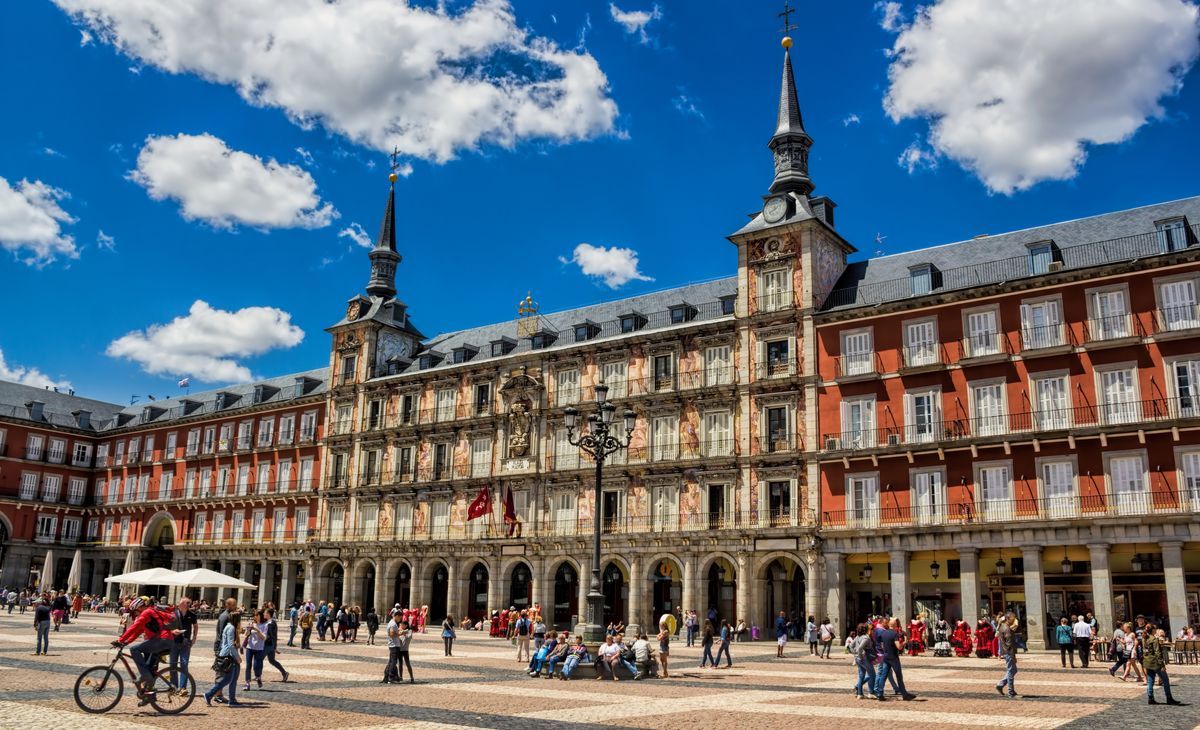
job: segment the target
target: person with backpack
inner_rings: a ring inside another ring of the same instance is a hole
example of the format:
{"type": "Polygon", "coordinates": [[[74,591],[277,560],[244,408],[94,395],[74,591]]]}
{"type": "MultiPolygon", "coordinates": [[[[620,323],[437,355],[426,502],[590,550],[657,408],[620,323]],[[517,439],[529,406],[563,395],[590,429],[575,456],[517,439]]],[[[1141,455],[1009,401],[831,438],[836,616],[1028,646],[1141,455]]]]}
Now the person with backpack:
{"type": "Polygon", "coordinates": [[[861,622],[856,628],[855,635],[850,647],[858,673],[857,681],[854,687],[854,691],[858,700],[864,699],[864,686],[868,692],[872,692],[875,681],[875,674],[874,663],[877,656],[869,625],[861,622]]]}
{"type": "MultiPolygon", "coordinates": [[[[1073,637],[1069,621],[1064,615],[1055,630],[1055,639],[1060,651],[1060,656],[1062,668],[1066,668],[1069,659],[1071,668],[1075,669],[1075,657],[1073,637]]],[[[1109,672],[1111,673],[1115,672],[1115,668],[1109,672]]]]}
{"type": "Polygon", "coordinates": [[[311,650],[311,637],[314,625],[314,614],[306,607],[299,616],[298,621],[301,633],[301,643],[300,648],[303,650],[311,650]]]}
{"type": "Polygon", "coordinates": [[[821,658],[829,659],[831,647],[833,642],[836,637],[836,633],[828,617],[825,617],[818,631],[821,645],[821,650],[820,654],[821,658]]]}
{"type": "Polygon", "coordinates": [[[152,664],[160,654],[171,651],[176,635],[167,627],[173,618],[172,614],[150,605],[150,599],[143,596],[131,600],[126,608],[133,619],[132,623],[118,639],[111,644],[115,647],[124,647],[141,636],[144,640],[130,647],[129,654],[139,671],[139,684],[138,688],[139,706],[144,706],[154,698],[154,680],[151,669],[152,664]]]}
{"type": "Polygon", "coordinates": [[[368,634],[367,645],[375,645],[375,635],[378,630],[380,622],[373,606],[368,609],[365,618],[368,634]]]}
{"type": "Polygon", "coordinates": [[[1156,678],[1163,688],[1166,700],[1166,704],[1178,706],[1183,704],[1172,697],[1169,678],[1167,674],[1168,654],[1170,647],[1165,633],[1162,629],[1158,629],[1153,623],[1147,622],[1143,631],[1143,664],[1146,674],[1146,692],[1149,705],[1159,704],[1155,699],[1153,691],[1156,678]]]}
{"type": "Polygon", "coordinates": [[[517,661],[529,662],[531,658],[530,649],[530,640],[532,632],[532,625],[526,615],[526,611],[522,611],[514,626],[515,637],[517,649],[517,661]]]}

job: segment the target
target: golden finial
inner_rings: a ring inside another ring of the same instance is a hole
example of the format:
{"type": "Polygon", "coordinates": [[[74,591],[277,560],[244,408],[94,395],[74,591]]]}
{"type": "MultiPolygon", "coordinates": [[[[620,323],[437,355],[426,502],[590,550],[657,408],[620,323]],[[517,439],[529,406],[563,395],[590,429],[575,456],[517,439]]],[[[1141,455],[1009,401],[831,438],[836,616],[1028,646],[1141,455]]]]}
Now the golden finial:
{"type": "Polygon", "coordinates": [[[784,36],[781,41],[781,44],[784,49],[790,49],[793,44],[793,39],[789,36],[784,36]]]}
{"type": "Polygon", "coordinates": [[[398,178],[398,174],[397,172],[400,166],[398,162],[399,152],[398,147],[394,147],[393,153],[391,155],[391,162],[389,178],[390,183],[394,184],[398,178]]]}
{"type": "Polygon", "coordinates": [[[777,16],[783,18],[783,26],[782,31],[784,35],[782,39],[781,44],[784,49],[789,49],[793,44],[793,39],[787,34],[792,30],[798,27],[790,23],[790,15],[797,11],[788,4],[787,0],[785,0],[784,8],[783,12],[779,13],[777,16]]]}

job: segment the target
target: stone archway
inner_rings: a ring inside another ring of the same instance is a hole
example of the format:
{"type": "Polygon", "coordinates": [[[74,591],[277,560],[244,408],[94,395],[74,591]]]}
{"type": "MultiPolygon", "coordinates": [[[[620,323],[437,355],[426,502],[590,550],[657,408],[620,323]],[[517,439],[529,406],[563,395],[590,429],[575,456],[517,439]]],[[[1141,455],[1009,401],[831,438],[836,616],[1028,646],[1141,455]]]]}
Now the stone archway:
{"type": "Polygon", "coordinates": [[[448,612],[449,598],[449,572],[447,566],[440,560],[432,563],[428,570],[430,591],[426,600],[429,608],[428,623],[437,626],[446,618],[448,612]]]}
{"type": "Polygon", "coordinates": [[[650,599],[652,622],[655,627],[663,614],[677,615],[682,602],[683,568],[682,564],[675,556],[663,555],[652,560],[648,578],[651,584],[650,599]]]}
{"type": "Polygon", "coordinates": [[[628,571],[619,561],[609,561],[601,573],[601,592],[604,598],[601,624],[607,626],[608,623],[625,622],[627,618],[628,580],[628,571]]]}
{"type": "MultiPolygon", "coordinates": [[[[173,548],[177,534],[175,521],[168,512],[160,511],[150,518],[143,529],[142,544],[145,549],[145,559],[141,561],[142,568],[173,568],[173,548]]],[[[166,596],[169,587],[161,585],[151,585],[143,587],[147,595],[166,596]]]]}
{"type": "Polygon", "coordinates": [[[762,615],[756,618],[766,634],[773,637],[772,628],[780,611],[798,627],[790,638],[798,638],[807,618],[806,591],[807,583],[805,570],[802,561],[788,555],[782,554],[763,561],[757,577],[761,583],[757,584],[762,587],[762,615]]]}
{"type": "MultiPolygon", "coordinates": [[[[393,599],[393,605],[398,605],[402,607],[409,607],[412,593],[412,570],[410,565],[402,561],[397,570],[394,586],[393,599]]],[[[390,606],[383,607],[384,612],[381,616],[385,615],[390,606]]]]}
{"type": "Polygon", "coordinates": [[[466,574],[468,591],[465,609],[466,614],[474,624],[490,617],[490,610],[497,607],[489,607],[489,591],[490,571],[487,563],[480,561],[471,565],[466,574]]]}
{"type": "Polygon", "coordinates": [[[700,573],[706,584],[706,588],[703,592],[704,608],[700,616],[701,621],[712,620],[714,630],[719,630],[721,620],[727,621],[733,626],[738,619],[737,610],[744,608],[737,605],[737,582],[738,578],[736,563],[725,554],[715,554],[708,559],[700,573]]]}
{"type": "Polygon", "coordinates": [[[507,606],[519,610],[525,610],[533,607],[533,594],[534,580],[532,567],[523,560],[517,560],[509,567],[507,575],[507,606]]]}
{"type": "Polygon", "coordinates": [[[324,593],[318,600],[330,601],[340,608],[345,598],[343,593],[345,568],[338,560],[331,560],[323,565],[319,572],[319,584],[324,593]]]}
{"type": "Polygon", "coordinates": [[[356,564],[352,578],[353,582],[352,595],[357,604],[369,606],[374,605],[376,581],[379,577],[376,570],[376,563],[370,559],[363,559],[356,564]]]}
{"type": "Polygon", "coordinates": [[[563,560],[553,571],[553,603],[551,607],[543,607],[543,612],[556,630],[571,629],[577,623],[576,619],[580,616],[579,595],[579,571],[571,560],[563,560]]]}

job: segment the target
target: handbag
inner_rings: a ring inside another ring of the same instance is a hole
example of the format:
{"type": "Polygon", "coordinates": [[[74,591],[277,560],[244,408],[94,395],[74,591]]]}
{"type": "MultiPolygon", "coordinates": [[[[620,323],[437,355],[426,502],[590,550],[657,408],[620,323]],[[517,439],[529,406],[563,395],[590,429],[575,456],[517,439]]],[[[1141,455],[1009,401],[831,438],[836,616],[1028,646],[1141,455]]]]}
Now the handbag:
{"type": "Polygon", "coordinates": [[[220,675],[226,674],[231,668],[234,662],[234,657],[227,655],[222,655],[215,658],[212,667],[213,671],[220,675]]]}

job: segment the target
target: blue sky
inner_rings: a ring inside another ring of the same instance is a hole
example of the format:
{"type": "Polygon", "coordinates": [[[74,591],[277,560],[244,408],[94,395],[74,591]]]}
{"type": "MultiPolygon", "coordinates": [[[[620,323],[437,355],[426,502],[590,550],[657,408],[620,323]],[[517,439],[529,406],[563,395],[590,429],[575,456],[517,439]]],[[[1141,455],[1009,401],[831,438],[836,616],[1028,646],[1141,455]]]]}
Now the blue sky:
{"type": "MultiPolygon", "coordinates": [[[[492,18],[487,30],[509,35],[499,53],[466,54],[440,66],[447,77],[568,77],[595,84],[595,69],[569,66],[582,57],[603,74],[608,88],[585,89],[585,111],[526,116],[535,100],[513,101],[514,119],[472,138],[471,89],[458,85],[444,108],[419,75],[389,82],[391,49],[330,33],[292,39],[320,71],[347,58],[365,65],[319,88],[275,70],[279,96],[254,98],[228,81],[229,65],[203,68],[206,37],[223,31],[199,25],[153,49],[118,22],[107,36],[83,12],[113,13],[111,0],[29,0],[0,9],[0,62],[9,72],[0,124],[0,343],[0,377],[69,384],[78,394],[126,403],[132,394],[173,395],[180,374],[202,388],[247,375],[272,376],[326,364],[329,326],[368,279],[366,251],[341,232],[357,224],[374,238],[386,198],[389,133],[358,94],[378,93],[381,108],[419,117],[418,133],[401,137],[407,174],[397,185],[400,296],[427,335],[510,318],[528,289],[547,312],[735,273],[735,251],[726,239],[760,203],[772,177],[767,141],[773,128],[781,61],[776,3],[513,2],[511,28],[492,18]],[[241,160],[239,184],[279,183],[297,208],[263,212],[251,189],[230,196],[227,185],[196,193],[208,168],[188,160],[217,150],[217,160],[241,160]],[[639,274],[616,289],[568,260],[579,244],[633,249],[639,274]],[[22,204],[61,213],[49,238],[55,260],[38,259],[20,218],[22,204]],[[190,314],[204,337],[184,344],[143,331],[190,314]],[[245,324],[253,342],[220,339],[245,324]],[[298,119],[304,105],[329,111],[326,117],[298,119]],[[191,365],[208,344],[220,356],[191,365]],[[152,161],[138,159],[149,148],[165,153],[152,161]]],[[[879,233],[886,253],[1198,194],[1196,134],[1195,7],[1185,0],[1149,0],[1137,18],[1069,1],[1056,17],[1005,19],[987,2],[967,21],[945,11],[978,0],[943,0],[914,23],[914,4],[806,3],[797,15],[793,54],[805,124],[815,141],[810,167],[818,192],[838,202],[838,230],[867,255],[879,233]],[[1000,61],[985,51],[1011,42],[1018,33],[1032,58],[1000,61]],[[1100,54],[1087,31],[1092,23],[1119,29],[1100,54]],[[943,49],[938,34],[962,39],[943,49]],[[1056,73],[1064,56],[1079,62],[1056,73]]],[[[453,49],[473,28],[456,25],[476,3],[451,2],[442,16],[420,3],[399,21],[430,19],[435,51],[453,49]]],[[[154,14],[153,3],[127,3],[116,19],[132,23],[154,14]]],[[[506,5],[485,0],[483,8],[505,14],[506,5]]],[[[362,0],[386,15],[387,0],[362,0]]]]}

